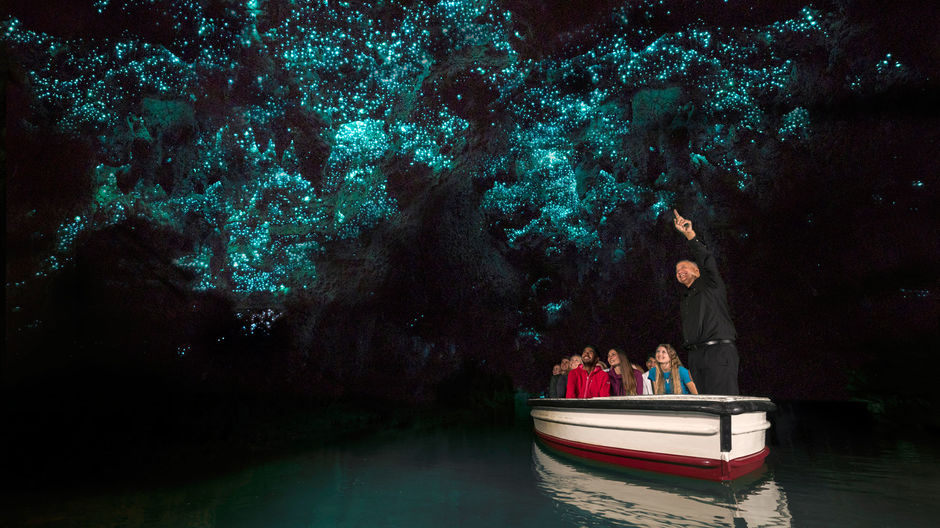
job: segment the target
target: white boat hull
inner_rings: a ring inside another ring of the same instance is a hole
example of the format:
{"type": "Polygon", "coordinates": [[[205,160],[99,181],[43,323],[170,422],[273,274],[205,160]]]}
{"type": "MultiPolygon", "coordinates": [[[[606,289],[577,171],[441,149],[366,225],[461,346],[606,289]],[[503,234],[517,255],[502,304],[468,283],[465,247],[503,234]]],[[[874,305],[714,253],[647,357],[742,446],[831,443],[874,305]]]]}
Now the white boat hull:
{"type": "Polygon", "coordinates": [[[711,480],[731,480],[760,468],[768,452],[765,443],[766,431],[770,426],[765,414],[775,408],[768,398],[731,396],[635,396],[581,399],[529,399],[536,435],[552,448],[574,455],[606,463],[711,480]]]}

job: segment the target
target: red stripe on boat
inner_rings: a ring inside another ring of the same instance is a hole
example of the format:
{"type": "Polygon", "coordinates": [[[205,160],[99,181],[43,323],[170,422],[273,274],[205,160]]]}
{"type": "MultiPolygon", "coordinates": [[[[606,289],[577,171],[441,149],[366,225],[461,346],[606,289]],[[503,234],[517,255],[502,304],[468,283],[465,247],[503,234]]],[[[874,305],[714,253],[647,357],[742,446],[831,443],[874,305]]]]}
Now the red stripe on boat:
{"type": "Polygon", "coordinates": [[[563,439],[536,431],[537,435],[552,448],[576,456],[610,464],[650,471],[665,473],[707,480],[722,481],[735,479],[760,468],[770,450],[765,446],[761,451],[726,462],[721,460],[633,450],[582,443],[563,439]]]}

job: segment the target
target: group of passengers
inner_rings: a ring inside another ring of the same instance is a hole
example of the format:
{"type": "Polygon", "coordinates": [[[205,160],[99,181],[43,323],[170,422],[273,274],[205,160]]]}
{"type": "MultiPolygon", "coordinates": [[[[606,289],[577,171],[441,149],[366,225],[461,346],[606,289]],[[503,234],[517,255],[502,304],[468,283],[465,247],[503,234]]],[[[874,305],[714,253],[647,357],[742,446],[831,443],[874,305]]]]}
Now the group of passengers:
{"type": "Polygon", "coordinates": [[[617,396],[659,394],[699,394],[688,370],[682,364],[675,349],[669,344],[659,344],[653,355],[647,358],[644,371],[634,364],[621,349],[613,348],[608,351],[606,363],[600,359],[594,347],[590,346],[585,347],[580,355],[562,358],[559,364],[554,365],[548,392],[549,398],[589,398],[607,396],[617,396]]]}

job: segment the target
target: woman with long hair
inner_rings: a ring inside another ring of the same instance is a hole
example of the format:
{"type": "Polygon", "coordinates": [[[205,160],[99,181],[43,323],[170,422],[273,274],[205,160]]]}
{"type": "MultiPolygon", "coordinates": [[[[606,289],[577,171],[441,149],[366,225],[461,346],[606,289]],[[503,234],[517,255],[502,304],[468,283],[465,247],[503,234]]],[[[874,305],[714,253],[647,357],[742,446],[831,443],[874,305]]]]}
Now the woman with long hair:
{"type": "Polygon", "coordinates": [[[610,365],[610,369],[608,373],[610,380],[610,396],[619,396],[643,394],[643,382],[642,373],[635,368],[621,349],[613,348],[608,353],[608,361],[610,365]]]}
{"type": "Polygon", "coordinates": [[[658,344],[655,356],[657,365],[649,370],[649,378],[653,384],[655,394],[698,394],[697,390],[688,370],[682,364],[675,349],[669,344],[658,344]]]}

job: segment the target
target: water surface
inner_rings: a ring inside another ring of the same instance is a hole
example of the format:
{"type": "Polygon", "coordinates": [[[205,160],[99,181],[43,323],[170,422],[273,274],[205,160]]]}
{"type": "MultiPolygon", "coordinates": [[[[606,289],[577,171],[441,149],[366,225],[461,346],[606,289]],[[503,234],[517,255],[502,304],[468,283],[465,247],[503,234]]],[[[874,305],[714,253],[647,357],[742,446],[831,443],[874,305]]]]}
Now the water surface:
{"type": "Polygon", "coordinates": [[[774,445],[763,470],[730,484],[588,465],[556,453],[535,442],[529,422],[510,426],[419,430],[368,437],[238,469],[192,482],[109,491],[14,494],[4,497],[0,524],[8,526],[63,527],[67,526],[124,527],[435,527],[736,526],[932,526],[940,492],[940,450],[927,439],[913,440],[881,435],[845,443],[824,435],[821,440],[774,445]]]}

